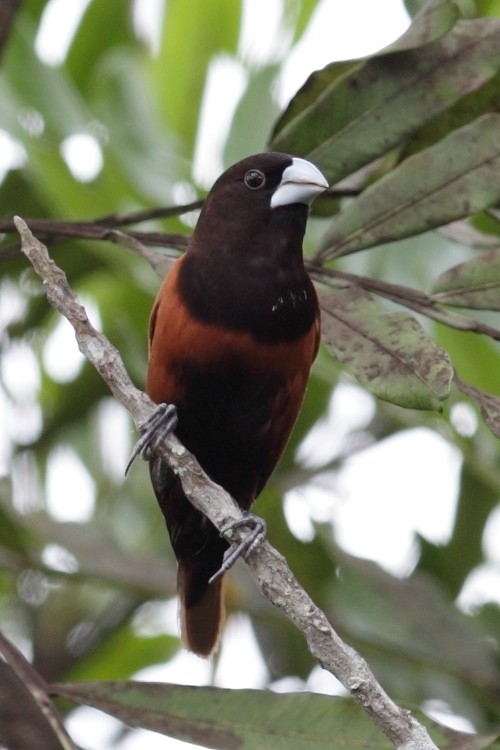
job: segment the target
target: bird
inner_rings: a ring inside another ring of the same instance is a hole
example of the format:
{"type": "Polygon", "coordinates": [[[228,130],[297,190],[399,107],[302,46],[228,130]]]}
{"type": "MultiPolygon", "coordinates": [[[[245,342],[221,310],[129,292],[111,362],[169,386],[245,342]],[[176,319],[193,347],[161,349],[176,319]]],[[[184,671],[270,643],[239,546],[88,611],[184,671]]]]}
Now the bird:
{"type": "MultiPolygon", "coordinates": [[[[176,260],[162,283],[152,310],[149,329],[149,353],[146,392],[156,404],[174,404],[176,435],[212,480],[223,487],[246,513],[264,487],[284,450],[305,395],[310,369],[317,353],[320,335],[320,312],[315,288],[304,268],[302,243],[311,201],[328,188],[328,181],[317,167],[303,158],[273,151],[249,156],[227,169],[215,182],[207,196],[185,254],[176,260]]],[[[163,459],[153,455],[148,458],[152,486],[166,523],[178,565],[177,582],[182,640],[187,648],[200,656],[209,657],[217,650],[223,619],[224,558],[229,546],[212,523],[191,505],[183,493],[180,481],[163,459]]]]}

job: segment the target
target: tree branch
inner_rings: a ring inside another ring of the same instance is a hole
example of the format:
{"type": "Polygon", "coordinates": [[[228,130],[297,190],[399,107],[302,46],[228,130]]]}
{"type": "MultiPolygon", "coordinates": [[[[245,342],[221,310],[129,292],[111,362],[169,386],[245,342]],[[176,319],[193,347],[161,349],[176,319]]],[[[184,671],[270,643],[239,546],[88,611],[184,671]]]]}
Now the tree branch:
{"type": "Polygon", "coordinates": [[[95,220],[95,223],[104,224],[115,227],[133,224],[160,218],[165,218],[182,215],[182,214],[201,209],[203,205],[204,201],[200,199],[187,204],[182,204],[171,206],[142,210],[126,214],[111,214],[103,216],[95,220]]]}
{"type": "MultiPolygon", "coordinates": [[[[188,235],[159,232],[144,232],[132,230],[126,232],[118,231],[120,227],[160,218],[164,218],[181,215],[201,208],[204,200],[197,200],[190,203],[142,210],[123,215],[113,214],[106,215],[90,221],[60,221],[49,219],[28,219],[30,228],[42,237],[44,241],[48,242],[54,238],[70,238],[103,240],[117,243],[117,237],[128,237],[130,242],[137,241],[145,245],[156,245],[184,250],[189,240],[188,235]]],[[[5,261],[12,259],[20,254],[19,243],[5,245],[0,250],[0,260],[5,261]]],[[[0,219],[0,231],[7,234],[17,232],[13,219],[0,219]]],[[[154,262],[148,257],[149,262],[154,266],[154,262]]]]}
{"type": "Polygon", "coordinates": [[[359,275],[326,268],[310,262],[305,264],[311,277],[322,283],[343,287],[347,284],[354,284],[368,292],[372,292],[434,320],[455,329],[473,333],[485,335],[500,342],[500,330],[469,317],[446,309],[430,296],[413,288],[359,275]]]}
{"type": "Polygon", "coordinates": [[[20,0],[4,0],[0,5],[0,56],[2,55],[7,45],[14,23],[15,17],[19,10],[21,5],[20,0]]]}
{"type": "MultiPolygon", "coordinates": [[[[334,674],[382,732],[400,750],[437,750],[426,730],[409,712],[398,707],[379,685],[364,659],[341,639],[331,626],[326,616],[314,603],[292,574],[284,559],[267,541],[263,541],[249,556],[247,562],[264,594],[294,623],[304,636],[311,653],[321,666],[334,674]]],[[[138,390],[130,381],[118,352],[103,335],[93,328],[84,309],[73,293],[64,274],[49,257],[47,250],[33,235],[25,222],[16,216],[15,223],[22,240],[22,249],[43,281],[49,302],[66,317],[73,327],[80,350],[95,367],[108,385],[114,395],[130,412],[139,431],[153,410],[154,404],[148,396],[138,390]]],[[[180,478],[185,495],[196,508],[207,516],[219,530],[242,518],[241,511],[234,501],[224,490],[209,479],[196,460],[174,436],[169,436],[158,449],[158,453],[180,478]]],[[[240,541],[245,534],[242,530],[234,529],[224,534],[229,543],[240,541]]]]}
{"type": "MultiPolygon", "coordinates": [[[[186,247],[190,237],[186,235],[160,232],[147,232],[132,230],[124,232],[106,223],[92,222],[63,222],[44,219],[29,219],[32,230],[40,234],[46,242],[56,238],[70,238],[100,240],[112,242],[117,242],[117,236],[127,236],[146,245],[155,245],[174,248],[182,250],[186,247]]],[[[18,243],[0,248],[0,260],[7,261],[21,254],[18,243]]],[[[15,231],[15,222],[10,220],[0,220],[0,232],[7,233],[15,231]]]]}
{"type": "Polygon", "coordinates": [[[45,719],[58,743],[61,750],[79,750],[66,731],[62,720],[51,700],[48,693],[48,686],[32,666],[16,647],[0,632],[0,654],[28,691],[36,705],[40,713],[45,719]]]}

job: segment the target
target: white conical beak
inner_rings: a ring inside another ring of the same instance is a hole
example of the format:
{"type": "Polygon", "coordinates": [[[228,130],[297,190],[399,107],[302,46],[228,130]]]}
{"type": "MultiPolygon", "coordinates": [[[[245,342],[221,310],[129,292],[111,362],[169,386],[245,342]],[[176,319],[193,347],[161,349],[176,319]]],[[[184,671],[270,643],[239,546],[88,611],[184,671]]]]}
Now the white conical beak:
{"type": "Polygon", "coordinates": [[[325,191],[329,186],[327,180],[317,167],[310,162],[302,158],[294,157],[291,165],[284,170],[281,181],[272,196],[270,204],[272,208],[296,203],[300,203],[310,205],[314,198],[325,191]]]}

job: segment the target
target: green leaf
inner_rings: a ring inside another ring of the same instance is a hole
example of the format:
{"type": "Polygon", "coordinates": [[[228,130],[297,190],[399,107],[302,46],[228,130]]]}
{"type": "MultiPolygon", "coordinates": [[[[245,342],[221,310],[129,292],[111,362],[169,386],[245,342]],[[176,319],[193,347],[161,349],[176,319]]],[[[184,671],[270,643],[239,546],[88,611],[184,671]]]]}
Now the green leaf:
{"type": "Polygon", "coordinates": [[[357,198],[349,203],[329,226],[324,235],[320,254],[324,258],[338,257],[375,245],[413,235],[475,213],[495,204],[500,198],[500,114],[487,115],[449,135],[437,144],[409,158],[390,173],[368,188],[357,198]]]}
{"type": "Polygon", "coordinates": [[[23,528],[21,524],[16,523],[16,519],[7,511],[12,501],[12,489],[11,482],[5,476],[0,479],[0,554],[5,560],[5,555],[9,556],[12,551],[17,553],[26,554],[33,540],[30,534],[23,528]]]}
{"type": "MultiPolygon", "coordinates": [[[[63,140],[76,133],[92,133],[96,123],[96,113],[89,101],[84,99],[73,85],[62,68],[51,68],[38,60],[32,48],[33,29],[21,18],[12,43],[9,47],[4,66],[4,76],[0,82],[0,97],[2,104],[0,115],[0,128],[5,129],[21,142],[29,157],[23,172],[30,183],[29,192],[33,192],[46,205],[46,211],[52,210],[56,216],[94,216],[117,210],[121,203],[128,200],[134,184],[125,185],[121,174],[117,176],[107,149],[103,149],[104,168],[92,183],[92,188],[73,177],[61,154],[60,148],[63,140]],[[22,117],[33,117],[34,112],[43,126],[43,134],[34,138],[22,117]]],[[[124,115],[123,109],[113,122],[126,120],[130,129],[131,118],[124,115]]],[[[141,121],[142,128],[151,119],[143,114],[141,121]]],[[[123,159],[127,159],[128,151],[126,147],[122,149],[123,159]]],[[[139,100],[137,96],[135,102],[136,108],[139,100]]]]}
{"type": "Polygon", "coordinates": [[[294,27],[295,25],[294,41],[297,41],[305,31],[312,17],[314,12],[320,3],[320,0],[301,0],[300,4],[293,0],[287,0],[285,7],[285,11],[290,14],[294,14],[294,27]]]}
{"type": "Polygon", "coordinates": [[[224,150],[224,163],[227,167],[249,154],[264,151],[270,128],[278,112],[278,106],[272,94],[276,77],[279,72],[279,65],[271,64],[250,72],[247,86],[235,110],[231,126],[224,150]],[[250,132],[247,126],[250,121],[253,125],[250,132]],[[259,118],[255,117],[255,111],[259,111],[259,118]]]}
{"type": "MultiPolygon", "coordinates": [[[[373,58],[340,77],[333,71],[334,79],[319,98],[284,127],[273,139],[271,147],[275,150],[304,155],[318,165],[333,183],[372,161],[407,139],[427,122],[469,93],[478,89],[497,72],[500,66],[500,20],[474,20],[459,24],[441,40],[419,49],[387,54],[373,58]]],[[[314,75],[308,82],[313,85],[314,75]]],[[[307,94],[303,87],[301,95],[307,94]]]]}
{"type": "Polygon", "coordinates": [[[500,0],[475,0],[476,7],[479,14],[483,16],[500,16],[500,0]]]}
{"type": "MultiPolygon", "coordinates": [[[[93,682],[88,683],[58,684],[52,687],[56,694],[76,702],[87,704],[111,714],[132,726],[146,728],[175,738],[218,750],[287,750],[330,750],[334,747],[355,747],[390,748],[390,743],[351,700],[321,695],[303,694],[276,694],[268,691],[248,690],[231,690],[209,687],[192,687],[154,683],[126,682],[93,682]]],[[[493,738],[469,736],[448,730],[430,721],[437,743],[450,748],[458,747],[458,740],[463,741],[462,750],[477,750],[490,744],[493,738]]]]}
{"type": "Polygon", "coordinates": [[[323,338],[332,355],[352,373],[358,380],[378,397],[407,408],[440,410],[442,401],[448,396],[453,375],[453,370],[447,354],[435,344],[413,317],[403,313],[388,313],[381,310],[367,293],[355,286],[320,296],[323,338]]]}
{"type": "Polygon", "coordinates": [[[70,48],[65,66],[76,86],[81,89],[85,89],[101,59],[110,49],[117,46],[124,47],[138,46],[133,31],[129,0],[93,0],[87,8],[81,20],[70,48]],[[96,33],[96,29],[106,29],[106,33],[96,33]]]}
{"type": "Polygon", "coordinates": [[[469,221],[473,228],[486,235],[493,235],[486,239],[488,240],[492,246],[495,237],[500,235],[500,213],[497,218],[493,213],[490,209],[490,211],[482,212],[473,216],[469,221]]]}
{"type": "MultiPolygon", "coordinates": [[[[403,35],[386,49],[371,57],[379,57],[391,52],[402,51],[422,46],[436,40],[450,29],[457,17],[456,5],[450,0],[431,0],[403,35]]],[[[358,61],[342,61],[330,64],[312,74],[291,101],[275,125],[272,135],[273,140],[281,130],[304,110],[315,102],[327,87],[359,65],[358,61]]]]}
{"type": "MultiPolygon", "coordinates": [[[[12,132],[25,143],[28,150],[36,146],[29,133],[29,129],[23,128],[19,113],[24,106],[30,111],[35,110],[43,115],[44,132],[52,136],[65,137],[75,132],[84,132],[86,127],[92,120],[92,113],[87,104],[81,99],[78,91],[74,89],[63,70],[46,65],[40,62],[33,49],[33,41],[36,29],[21,16],[15,25],[14,43],[8,45],[5,57],[2,61],[2,101],[7,98],[9,106],[0,110],[0,125],[12,132]]],[[[49,144],[44,144],[47,149],[49,144]]]]}
{"type": "Polygon", "coordinates": [[[454,105],[438,115],[420,129],[399,154],[400,161],[432,145],[453,131],[476,119],[486,112],[498,112],[500,108],[500,75],[498,74],[489,80],[480,88],[463,97],[454,105]]]}
{"type": "Polygon", "coordinates": [[[119,167],[121,182],[117,187],[119,195],[123,190],[123,179],[126,185],[132,186],[148,199],[160,202],[167,200],[176,179],[187,176],[186,168],[176,154],[173,139],[165,129],[158,111],[157,104],[151,96],[151,88],[139,57],[119,48],[108,55],[100,66],[92,91],[96,109],[109,134],[109,145],[106,150],[106,172],[114,165],[119,167]]]}
{"type": "Polygon", "coordinates": [[[498,375],[500,371],[500,348],[497,342],[485,336],[468,336],[465,342],[464,332],[440,324],[435,327],[436,337],[440,344],[448,353],[453,363],[455,370],[462,378],[475,387],[490,393],[494,393],[500,396],[500,379],[498,375]]]}
{"type": "Polygon", "coordinates": [[[342,61],[332,63],[311,74],[290,102],[275,124],[271,134],[270,149],[277,150],[281,143],[287,144],[287,140],[280,139],[280,134],[287,125],[295,120],[302,112],[315,104],[324,91],[330,87],[336,80],[341,78],[354,68],[360,68],[360,63],[356,61],[342,61]]]}
{"type": "Polygon", "coordinates": [[[166,663],[179,649],[179,639],[173,636],[165,635],[146,637],[136,635],[128,622],[123,627],[109,635],[91,654],[71,668],[69,676],[71,680],[97,680],[105,677],[115,679],[125,679],[140,670],[148,666],[160,663],[166,663]]]}
{"type": "MultiPolygon", "coordinates": [[[[388,690],[408,696],[410,701],[416,701],[425,690],[422,686],[431,681],[434,696],[443,695],[442,686],[453,683],[466,689],[480,691],[479,702],[485,709],[492,704],[498,710],[498,702],[495,697],[500,685],[500,668],[495,659],[495,644],[486,641],[474,618],[465,615],[454,606],[450,595],[441,582],[436,580],[436,570],[417,570],[403,579],[392,576],[375,563],[344,554],[338,557],[338,583],[332,592],[328,614],[336,618],[355,646],[365,654],[371,653],[371,668],[383,669],[388,690]]],[[[457,703],[452,709],[459,714],[457,703]]]]}
{"type": "Polygon", "coordinates": [[[500,250],[493,250],[478,257],[454,267],[438,277],[433,287],[433,298],[439,303],[474,309],[500,311],[500,250]]]}
{"type": "Polygon", "coordinates": [[[382,52],[409,50],[424,46],[444,36],[454,25],[459,15],[456,3],[452,0],[429,0],[417,15],[405,33],[382,52]]]}
{"type": "Polygon", "coordinates": [[[237,0],[212,0],[208,3],[197,0],[168,2],[164,17],[163,36],[159,54],[152,64],[153,81],[158,99],[168,127],[188,148],[188,154],[192,150],[196,134],[203,93],[210,61],[218,54],[224,53],[235,54],[239,37],[241,10],[241,2],[237,0]]]}
{"type": "Polygon", "coordinates": [[[43,513],[34,513],[19,518],[19,524],[38,537],[41,543],[46,544],[55,543],[66,549],[77,559],[79,574],[98,580],[105,581],[115,586],[123,586],[150,594],[163,596],[172,594],[175,590],[175,574],[168,566],[165,560],[158,556],[134,553],[129,550],[123,551],[102,523],[88,524],[69,522],[60,523],[53,520],[43,513]]]}

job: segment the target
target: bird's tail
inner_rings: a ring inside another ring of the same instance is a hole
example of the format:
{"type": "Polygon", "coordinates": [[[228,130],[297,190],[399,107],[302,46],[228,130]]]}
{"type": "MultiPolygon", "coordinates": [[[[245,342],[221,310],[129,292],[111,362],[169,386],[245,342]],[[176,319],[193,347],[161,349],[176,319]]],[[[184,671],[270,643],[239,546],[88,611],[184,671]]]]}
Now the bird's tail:
{"type": "Polygon", "coordinates": [[[180,614],[182,638],[187,648],[200,656],[209,657],[217,647],[224,618],[223,597],[223,578],[218,579],[212,583],[208,583],[207,567],[191,560],[187,561],[180,560],[178,570],[178,590],[180,602],[180,614]]]}

